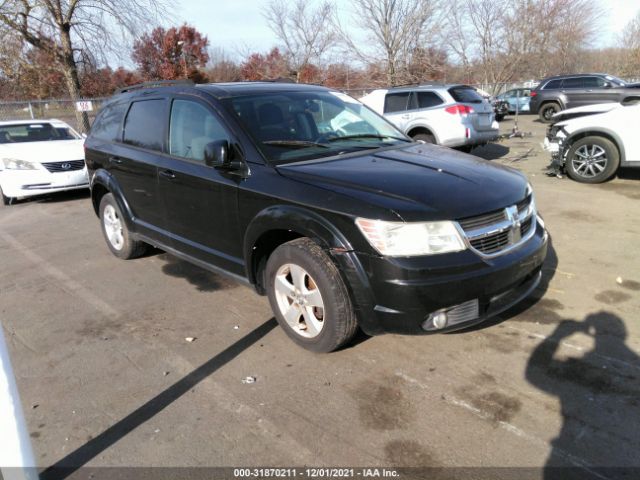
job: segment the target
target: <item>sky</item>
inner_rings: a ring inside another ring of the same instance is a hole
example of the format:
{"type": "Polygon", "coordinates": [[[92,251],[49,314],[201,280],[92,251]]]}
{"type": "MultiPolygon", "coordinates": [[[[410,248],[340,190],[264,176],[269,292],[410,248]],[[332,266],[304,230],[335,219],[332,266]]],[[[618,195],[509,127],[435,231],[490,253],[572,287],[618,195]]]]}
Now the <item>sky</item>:
{"type": "MultiPolygon", "coordinates": [[[[228,55],[234,58],[241,58],[249,51],[265,52],[279,43],[269,28],[261,13],[269,0],[180,0],[175,7],[175,15],[208,36],[211,47],[222,47],[228,55]]],[[[619,34],[627,23],[631,19],[640,11],[640,0],[600,0],[603,12],[601,31],[594,43],[595,47],[605,47],[615,44],[619,34]]],[[[349,18],[347,11],[350,0],[336,0],[341,16],[341,21],[349,18]]]]}

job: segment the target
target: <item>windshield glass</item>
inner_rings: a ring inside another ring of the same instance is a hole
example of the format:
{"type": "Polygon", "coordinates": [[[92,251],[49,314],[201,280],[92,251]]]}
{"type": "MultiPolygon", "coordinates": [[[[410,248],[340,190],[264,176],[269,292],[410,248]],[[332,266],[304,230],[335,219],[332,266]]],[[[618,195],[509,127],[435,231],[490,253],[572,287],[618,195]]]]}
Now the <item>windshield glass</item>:
{"type": "Polygon", "coordinates": [[[356,100],[340,92],[279,92],[236,97],[229,100],[230,106],[267,160],[274,164],[279,164],[335,155],[363,149],[371,149],[412,141],[392,125],[356,100]]]}
{"type": "Polygon", "coordinates": [[[22,124],[6,125],[0,126],[0,143],[4,144],[9,143],[19,143],[60,140],[75,140],[81,138],[77,133],[67,126],[61,125],[54,125],[50,123],[32,123],[28,124],[22,124]]]}

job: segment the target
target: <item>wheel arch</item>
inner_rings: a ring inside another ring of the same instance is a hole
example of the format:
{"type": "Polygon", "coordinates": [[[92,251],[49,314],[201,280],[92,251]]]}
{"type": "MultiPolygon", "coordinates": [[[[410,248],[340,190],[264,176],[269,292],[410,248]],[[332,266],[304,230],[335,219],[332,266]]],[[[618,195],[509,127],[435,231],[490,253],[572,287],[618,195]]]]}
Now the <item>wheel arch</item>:
{"type": "Polygon", "coordinates": [[[439,138],[434,129],[426,125],[412,125],[407,131],[407,135],[412,138],[414,135],[422,133],[431,135],[434,137],[436,144],[439,144],[440,142],[439,138]]]}
{"type": "Polygon", "coordinates": [[[95,171],[91,179],[91,199],[94,211],[98,217],[100,214],[99,209],[101,200],[103,196],[109,193],[113,195],[115,200],[124,216],[128,229],[133,230],[134,220],[133,214],[120,186],[114,176],[106,170],[100,169],[95,171]]]}
{"type": "Polygon", "coordinates": [[[627,161],[624,146],[624,144],[618,134],[608,129],[600,129],[586,128],[572,133],[565,141],[565,144],[563,158],[563,163],[566,162],[566,154],[574,143],[579,140],[591,136],[599,136],[607,139],[613,143],[617,149],[620,156],[620,163],[622,164],[627,161]]]}

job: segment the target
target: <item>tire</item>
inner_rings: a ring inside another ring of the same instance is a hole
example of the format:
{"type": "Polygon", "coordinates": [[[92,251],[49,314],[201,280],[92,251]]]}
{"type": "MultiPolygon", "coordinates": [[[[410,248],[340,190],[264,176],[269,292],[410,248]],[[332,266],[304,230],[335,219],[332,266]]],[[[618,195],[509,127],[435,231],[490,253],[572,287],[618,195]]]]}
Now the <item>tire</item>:
{"type": "Polygon", "coordinates": [[[552,102],[550,103],[546,103],[541,106],[538,113],[540,121],[544,123],[551,123],[553,114],[558,113],[561,109],[559,104],[552,102]]]}
{"type": "Polygon", "coordinates": [[[266,287],[269,300],[277,321],[291,339],[300,346],[308,350],[321,353],[326,353],[336,350],[352,339],[357,330],[357,321],[348,291],[337,268],[331,260],[317,244],[308,238],[299,238],[279,246],[269,257],[266,267],[266,287]]]}
{"type": "Polygon", "coordinates": [[[108,193],[102,197],[99,208],[102,233],[109,248],[114,255],[122,259],[131,259],[139,257],[145,252],[147,245],[143,242],[133,239],[128,229],[123,216],[112,194],[108,193]]]}
{"type": "Polygon", "coordinates": [[[426,143],[435,144],[437,143],[433,134],[427,133],[417,133],[412,136],[413,141],[422,141],[426,143]]]}
{"type": "Polygon", "coordinates": [[[2,204],[2,205],[7,206],[11,205],[14,199],[12,197],[8,197],[4,195],[4,191],[3,193],[1,186],[0,189],[0,197],[2,204]]]}
{"type": "Polygon", "coordinates": [[[502,121],[505,117],[507,115],[503,114],[495,114],[495,120],[498,121],[502,121]]]}
{"type": "Polygon", "coordinates": [[[590,136],[578,140],[572,144],[567,154],[565,164],[565,169],[569,177],[578,182],[594,184],[603,182],[609,179],[614,175],[618,168],[620,163],[620,157],[618,149],[615,144],[605,137],[597,136],[590,136]]]}

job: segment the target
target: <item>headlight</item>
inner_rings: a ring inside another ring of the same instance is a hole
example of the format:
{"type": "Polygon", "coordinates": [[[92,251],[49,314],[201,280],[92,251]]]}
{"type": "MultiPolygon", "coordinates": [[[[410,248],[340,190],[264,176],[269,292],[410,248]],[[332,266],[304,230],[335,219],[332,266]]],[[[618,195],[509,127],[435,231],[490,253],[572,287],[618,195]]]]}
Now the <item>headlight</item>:
{"type": "Polygon", "coordinates": [[[415,256],[436,254],[461,251],[467,248],[454,222],[448,221],[410,223],[398,222],[390,222],[357,218],[355,223],[368,241],[382,256],[415,256]]]}
{"type": "Polygon", "coordinates": [[[33,170],[38,169],[34,163],[23,160],[10,158],[4,158],[0,160],[0,167],[4,169],[21,170],[33,170]]]}

